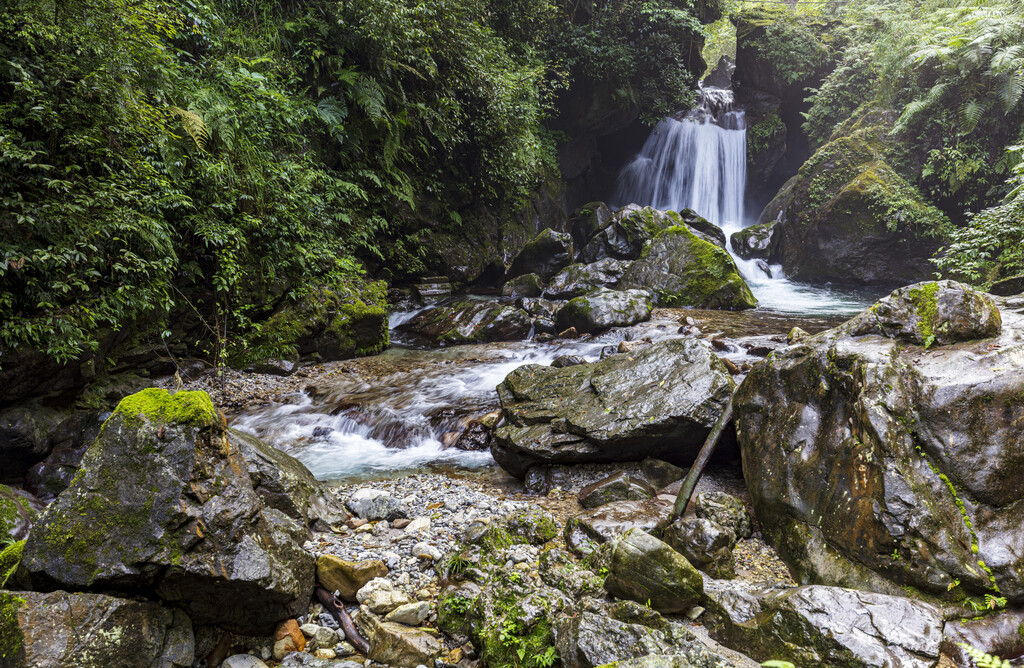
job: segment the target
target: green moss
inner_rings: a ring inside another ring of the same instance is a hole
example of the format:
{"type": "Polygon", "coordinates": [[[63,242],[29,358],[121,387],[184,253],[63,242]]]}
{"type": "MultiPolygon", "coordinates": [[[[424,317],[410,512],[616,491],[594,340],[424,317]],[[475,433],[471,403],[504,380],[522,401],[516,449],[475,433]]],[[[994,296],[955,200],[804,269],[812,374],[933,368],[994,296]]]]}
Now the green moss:
{"type": "Polygon", "coordinates": [[[468,615],[474,601],[460,595],[445,595],[438,601],[438,628],[451,635],[464,635],[468,634],[470,627],[468,615]]]}
{"type": "Polygon", "coordinates": [[[707,308],[751,308],[757,305],[757,300],[739,274],[731,257],[724,249],[699,237],[687,225],[675,225],[659,233],[658,238],[668,235],[679,236],[688,240],[685,254],[688,259],[684,273],[678,275],[682,280],[681,289],[670,291],[658,290],[659,305],[669,307],[693,306],[707,308]]]}
{"type": "Polygon", "coordinates": [[[16,661],[24,646],[24,637],[17,616],[17,612],[25,603],[24,599],[5,592],[0,592],[0,663],[7,665],[17,665],[16,661]]]}
{"type": "Polygon", "coordinates": [[[523,668],[541,668],[552,663],[544,662],[541,657],[554,654],[554,642],[551,624],[548,620],[550,611],[528,626],[521,621],[525,616],[513,593],[508,592],[495,601],[494,623],[481,629],[477,635],[484,665],[523,668]]]}
{"type": "Polygon", "coordinates": [[[143,417],[152,423],[161,422],[200,427],[212,426],[220,422],[219,414],[206,391],[180,391],[172,394],[166,390],[157,388],[150,388],[124,398],[115,409],[114,414],[122,416],[126,423],[131,424],[143,417]]]}
{"type": "Polygon", "coordinates": [[[910,290],[908,296],[915,309],[918,319],[917,327],[926,348],[930,347],[935,342],[935,330],[937,326],[937,304],[936,295],[939,289],[939,284],[932,282],[910,290]]]}
{"type": "Polygon", "coordinates": [[[778,136],[786,131],[785,125],[777,114],[773,113],[761,119],[747,130],[747,156],[751,161],[756,160],[760,154],[770,149],[778,136]]]}
{"type": "Polygon", "coordinates": [[[4,548],[0,553],[0,588],[5,588],[17,570],[23,554],[26,541],[22,540],[11,544],[4,548]]]}

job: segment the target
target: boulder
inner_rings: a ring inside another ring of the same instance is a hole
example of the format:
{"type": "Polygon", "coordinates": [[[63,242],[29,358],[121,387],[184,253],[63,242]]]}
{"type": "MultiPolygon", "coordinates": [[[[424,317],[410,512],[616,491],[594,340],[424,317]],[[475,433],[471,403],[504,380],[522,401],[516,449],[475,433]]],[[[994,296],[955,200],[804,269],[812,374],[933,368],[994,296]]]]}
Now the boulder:
{"type": "Polygon", "coordinates": [[[592,292],[601,288],[614,288],[619,282],[629,263],[611,258],[607,258],[588,264],[573,264],[567,267],[552,278],[544,292],[549,299],[572,299],[592,292]]]}
{"type": "Polygon", "coordinates": [[[536,274],[542,282],[549,280],[556,274],[571,263],[574,256],[572,238],[568,233],[556,232],[549,228],[542,231],[522,248],[513,260],[507,272],[507,276],[511,278],[522,276],[526,274],[536,274]]]}
{"type": "Polygon", "coordinates": [[[630,326],[649,319],[652,309],[650,293],[642,290],[615,291],[602,288],[583,296],[574,298],[564,305],[556,314],[555,324],[559,331],[573,328],[580,333],[597,333],[613,327],[630,326]]]}
{"type": "Polygon", "coordinates": [[[719,416],[734,387],[734,382],[717,356],[695,339],[672,339],[640,349],[631,356],[615,355],[595,363],[559,368],[528,364],[516,369],[497,387],[506,423],[495,431],[491,450],[498,464],[519,478],[536,463],[563,464],[640,460],[651,456],[681,464],[690,464],[719,416]]]}
{"type": "Polygon", "coordinates": [[[82,458],[88,448],[98,435],[104,420],[109,416],[109,412],[78,411],[60,423],[56,430],[51,436],[53,447],[46,459],[30,467],[25,475],[25,489],[44,501],[49,503],[68,487],[76,474],[82,458]]]}
{"type": "Polygon", "coordinates": [[[505,297],[524,297],[533,298],[540,297],[544,291],[544,283],[536,273],[530,273],[510,279],[502,287],[501,294],[505,297]]]}
{"type": "Polygon", "coordinates": [[[407,594],[394,586],[390,580],[380,577],[370,581],[356,592],[356,598],[360,605],[365,605],[369,611],[375,614],[386,614],[398,608],[411,602],[407,594]]]}
{"type": "Polygon", "coordinates": [[[389,521],[408,517],[407,512],[402,502],[386,491],[368,488],[362,488],[353,493],[346,502],[347,508],[360,518],[371,521],[389,520],[389,521]]]}
{"type": "Polygon", "coordinates": [[[332,491],[323,483],[315,479],[311,472],[297,459],[249,434],[231,429],[228,433],[228,438],[238,449],[246,463],[248,473],[254,489],[265,507],[276,509],[311,530],[318,521],[322,529],[344,522],[349,516],[340,502],[336,500],[332,491]]]}
{"type": "Polygon", "coordinates": [[[552,368],[562,368],[579,365],[587,363],[586,359],[580,356],[574,355],[563,355],[553,360],[551,364],[552,368]]]}
{"type": "Polygon", "coordinates": [[[397,623],[415,627],[421,626],[426,620],[430,613],[430,604],[424,601],[417,601],[419,602],[410,603],[399,606],[387,614],[384,621],[397,623]]]}
{"type": "Polygon", "coordinates": [[[40,500],[25,491],[0,484],[0,544],[4,544],[6,539],[13,541],[20,541],[25,539],[38,515],[45,506],[40,500]]]}
{"type": "Polygon", "coordinates": [[[351,603],[356,601],[356,593],[364,586],[373,579],[387,577],[389,570],[383,562],[378,560],[365,560],[357,562],[345,560],[333,555],[323,555],[318,558],[316,564],[316,571],[317,579],[324,588],[331,592],[337,591],[342,599],[351,603]]]}
{"type": "Polygon", "coordinates": [[[609,503],[578,514],[567,522],[565,528],[565,539],[568,546],[579,554],[591,551],[593,547],[613,540],[630,530],[637,529],[649,532],[666,523],[671,513],[675,498],[666,494],[642,501],[618,501],[609,503]]]}
{"type": "Polygon", "coordinates": [[[51,437],[65,416],[55,410],[38,405],[32,404],[8,408],[0,411],[0,481],[15,481],[23,476],[29,467],[46,458],[53,446],[51,437]]]}
{"type": "Polygon", "coordinates": [[[185,668],[194,665],[194,639],[191,621],[184,612],[163,607],[156,603],[135,601],[98,594],[57,592],[49,593],[0,591],[0,666],[74,666],[78,668],[110,668],[116,666],[136,666],[142,668],[185,668]]]}
{"type": "Polygon", "coordinates": [[[722,492],[715,491],[698,494],[695,503],[695,511],[696,517],[710,520],[723,527],[730,530],[739,538],[750,538],[753,534],[751,517],[745,505],[740,499],[722,492]]]}
{"type": "Polygon", "coordinates": [[[440,345],[452,345],[479,342],[522,340],[530,336],[531,320],[527,313],[514,305],[497,302],[454,299],[445,301],[421,312],[398,328],[401,332],[406,332],[432,343],[440,345]]]}
{"type": "Polygon", "coordinates": [[[610,549],[609,574],[605,582],[606,589],[615,596],[645,604],[660,613],[682,613],[698,603],[703,595],[703,579],[700,573],[680,554],[667,544],[640,529],[632,529],[614,541],[610,549]]]}
{"type": "Polygon", "coordinates": [[[610,223],[613,212],[604,202],[595,201],[585,204],[576,211],[571,222],[571,233],[575,247],[578,251],[582,250],[595,235],[610,223]]]}
{"type": "Polygon", "coordinates": [[[730,579],[735,577],[735,565],[732,552],[737,540],[735,532],[707,519],[688,516],[677,521],[665,528],[661,539],[682,555],[695,567],[718,579],[730,579]]]}
{"type": "Polygon", "coordinates": [[[1019,399],[1024,391],[1024,318],[1014,309],[1002,309],[1002,329],[992,338],[928,348],[903,342],[908,338],[925,343],[938,334],[943,342],[992,332],[998,320],[987,297],[966,294],[962,285],[940,283],[900,290],[846,324],[800,341],[755,365],[735,397],[736,422],[745,476],[755,511],[766,539],[777,548],[799,582],[831,584],[899,594],[906,586],[943,597],[999,592],[1013,602],[1024,602],[1024,454],[1018,441],[1024,412],[1019,399]],[[890,307],[919,290],[929,303],[972,305],[974,315],[964,320],[960,308],[926,307],[923,321],[916,308],[890,307]]]}
{"type": "Polygon", "coordinates": [[[759,661],[784,660],[799,666],[827,666],[837,668],[874,668],[880,666],[898,666],[908,668],[930,668],[936,665],[943,636],[943,616],[940,608],[917,600],[826,586],[806,586],[766,595],[761,602],[764,610],[746,622],[728,621],[718,634],[726,644],[743,648],[744,652],[759,661]]]}
{"type": "Polygon", "coordinates": [[[647,458],[641,462],[641,472],[643,476],[653,488],[660,489],[677,481],[684,479],[689,471],[664,461],[654,458],[647,458]]]}
{"type": "Polygon", "coordinates": [[[150,389],[123,399],[85,455],[75,481],[40,517],[26,544],[22,565],[38,588],[122,592],[162,599],[186,610],[197,624],[215,624],[240,633],[268,633],[278,620],[302,613],[308,604],[314,582],[314,559],[295,542],[291,528],[301,528],[273,510],[264,511],[239,450],[225,435],[224,421],[205,392],[178,392],[150,389]]]}
{"type": "Polygon", "coordinates": [[[663,654],[673,650],[663,632],[637,624],[627,624],[606,616],[585,611],[580,614],[560,617],[555,628],[556,646],[564,668],[592,668],[626,659],[630,659],[650,654],[663,654]]]}
{"type": "Polygon", "coordinates": [[[641,500],[653,498],[657,492],[647,482],[633,477],[624,472],[621,472],[587,486],[578,493],[579,502],[584,508],[591,509],[614,501],[641,500]]]}
{"type": "Polygon", "coordinates": [[[646,242],[665,229],[677,225],[686,224],[677,212],[656,210],[650,207],[642,207],[632,204],[617,211],[610,216],[607,223],[594,234],[580,253],[579,261],[586,264],[594,263],[607,258],[622,260],[632,260],[638,258],[646,242]]]}
{"type": "Polygon", "coordinates": [[[559,532],[559,524],[551,514],[542,509],[534,508],[516,512],[503,521],[503,525],[511,536],[519,541],[535,545],[542,545],[556,538],[559,532]]]}
{"type": "Polygon", "coordinates": [[[746,260],[757,259],[773,260],[774,243],[776,239],[776,229],[779,224],[777,220],[771,222],[752,225],[732,234],[730,238],[732,249],[738,256],[746,260]]]}
{"type": "Polygon", "coordinates": [[[726,250],[702,238],[686,225],[676,225],[661,232],[644,246],[641,256],[629,266],[619,284],[620,289],[637,289],[648,290],[654,294],[656,304],[663,307],[688,307],[730,309],[754,308],[757,302],[726,250]]]}
{"type": "Polygon", "coordinates": [[[254,362],[243,370],[248,373],[286,377],[291,375],[297,370],[297,365],[295,361],[291,360],[270,358],[260,361],[254,362]]]}

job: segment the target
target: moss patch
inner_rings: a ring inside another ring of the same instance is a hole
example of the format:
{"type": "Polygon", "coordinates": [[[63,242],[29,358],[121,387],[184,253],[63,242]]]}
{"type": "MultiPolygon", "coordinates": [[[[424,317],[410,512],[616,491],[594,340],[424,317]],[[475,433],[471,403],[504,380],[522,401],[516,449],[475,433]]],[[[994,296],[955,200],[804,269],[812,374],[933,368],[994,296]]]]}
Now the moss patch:
{"type": "Polygon", "coordinates": [[[6,592],[0,592],[0,663],[7,665],[18,665],[14,662],[22,651],[24,644],[24,637],[17,616],[17,611],[25,604],[25,600],[6,592]]]}
{"type": "Polygon", "coordinates": [[[113,415],[121,415],[127,424],[133,424],[143,417],[152,423],[160,422],[171,423],[200,427],[208,427],[219,423],[219,414],[206,391],[182,391],[172,394],[166,390],[157,388],[149,388],[125,398],[118,404],[113,415]]]}
{"type": "Polygon", "coordinates": [[[0,588],[4,588],[14,575],[20,564],[26,541],[23,540],[9,545],[0,552],[0,588]]]}
{"type": "Polygon", "coordinates": [[[926,349],[934,343],[937,314],[938,310],[936,296],[939,290],[939,284],[931,282],[909,291],[909,297],[914,306],[918,320],[917,327],[926,349]]]}

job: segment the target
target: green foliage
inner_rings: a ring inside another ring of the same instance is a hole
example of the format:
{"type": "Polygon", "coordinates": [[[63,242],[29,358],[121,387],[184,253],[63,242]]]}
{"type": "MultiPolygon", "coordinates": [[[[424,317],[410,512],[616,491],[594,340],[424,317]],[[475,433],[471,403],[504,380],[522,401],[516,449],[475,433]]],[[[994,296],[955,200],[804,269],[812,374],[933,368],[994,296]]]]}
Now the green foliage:
{"type": "Polygon", "coordinates": [[[982,651],[966,643],[961,642],[957,644],[966,651],[968,655],[974,662],[977,668],[1010,668],[1010,662],[982,651]]]}
{"type": "Polygon", "coordinates": [[[0,552],[0,589],[6,588],[11,580],[14,576],[20,564],[26,540],[15,542],[12,541],[5,545],[0,552]]]}
{"type": "Polygon", "coordinates": [[[747,129],[747,149],[748,161],[752,160],[757,156],[771,147],[776,137],[781,133],[785,132],[785,126],[778,114],[769,114],[752,126],[747,129]]]}

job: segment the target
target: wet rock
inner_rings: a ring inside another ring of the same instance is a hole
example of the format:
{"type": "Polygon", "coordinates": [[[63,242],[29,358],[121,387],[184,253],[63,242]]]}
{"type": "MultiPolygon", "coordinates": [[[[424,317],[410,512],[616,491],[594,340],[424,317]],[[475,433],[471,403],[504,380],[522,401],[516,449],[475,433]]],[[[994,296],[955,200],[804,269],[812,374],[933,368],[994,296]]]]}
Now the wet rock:
{"type": "Polygon", "coordinates": [[[656,457],[686,464],[693,460],[735,386],[719,359],[700,342],[690,339],[674,339],[643,348],[630,357],[617,355],[595,363],[558,369],[536,365],[525,365],[513,371],[498,388],[506,423],[495,431],[491,454],[506,471],[521,478],[531,466],[540,463],[577,463],[623,461],[656,457]]]}
{"type": "Polygon", "coordinates": [[[597,233],[610,223],[613,213],[609,207],[603,202],[595,201],[583,205],[574,215],[571,226],[571,232],[575,248],[583,249],[597,233]]]}
{"type": "Polygon", "coordinates": [[[662,539],[674,549],[685,557],[693,566],[717,579],[730,579],[735,577],[735,566],[732,551],[738,539],[733,532],[707,519],[692,517],[681,519],[665,528],[662,539]]]}
{"type": "Polygon", "coordinates": [[[357,601],[368,608],[373,614],[386,614],[399,607],[411,602],[407,594],[397,589],[391,581],[383,578],[375,578],[362,587],[356,594],[357,601]]]}
{"type": "Polygon", "coordinates": [[[103,422],[109,416],[109,412],[79,411],[65,419],[51,436],[53,447],[46,459],[30,467],[25,476],[25,489],[47,503],[69,487],[76,473],[85,452],[98,435],[103,422]]]}
{"type": "Polygon", "coordinates": [[[792,345],[811,335],[800,327],[794,327],[787,333],[786,340],[787,344],[792,345]]]}
{"type": "Polygon", "coordinates": [[[767,223],[752,225],[732,234],[730,239],[733,250],[739,257],[749,260],[754,259],[771,259],[773,249],[773,241],[776,237],[776,226],[780,224],[776,221],[767,223]]]}
{"type": "Polygon", "coordinates": [[[137,666],[151,668],[190,667],[194,660],[194,638],[191,622],[185,613],[163,607],[155,603],[134,601],[97,594],[74,594],[61,591],[50,593],[0,591],[0,617],[3,621],[3,644],[0,661],[5,666],[74,666],[78,668],[110,668],[114,666],[137,666]]]}
{"type": "Polygon", "coordinates": [[[923,283],[898,289],[852,320],[845,327],[851,336],[874,334],[919,346],[944,345],[998,336],[1002,325],[1000,312],[990,297],[954,281],[945,281],[923,283]]]}
{"type": "MultiPolygon", "coordinates": [[[[1012,602],[1024,602],[1024,478],[1024,452],[1019,448],[1020,397],[1024,387],[1024,348],[1019,339],[1024,319],[1012,309],[1003,309],[1003,327],[998,337],[927,349],[881,336],[860,334],[880,328],[877,306],[839,327],[803,340],[755,365],[735,397],[737,430],[753,506],[767,540],[776,547],[798,580],[901,594],[904,586],[945,597],[950,586],[979,595],[992,590],[993,584],[1012,602]]],[[[908,313],[905,320],[885,320],[886,332],[920,332],[917,313],[908,313]]],[[[981,331],[946,320],[933,329],[952,334],[981,331]]],[[[988,304],[987,300],[964,296],[959,303],[988,304]]],[[[946,291],[940,284],[934,302],[946,291]]]]}
{"type": "Polygon", "coordinates": [[[536,273],[531,273],[516,277],[506,282],[502,287],[501,294],[505,297],[527,297],[531,298],[540,297],[544,291],[544,286],[542,281],[536,273]]]}
{"type": "Polygon", "coordinates": [[[274,634],[274,641],[272,653],[274,659],[280,661],[288,654],[292,652],[299,652],[303,651],[306,645],[306,640],[296,620],[292,619],[288,619],[280,623],[277,627],[274,634]]]}
{"type": "Polygon", "coordinates": [[[398,668],[415,668],[421,665],[434,666],[434,660],[442,653],[443,644],[428,632],[397,623],[382,621],[374,615],[361,613],[357,619],[357,623],[370,643],[369,659],[398,668]]]}
{"type": "Polygon", "coordinates": [[[237,447],[245,461],[248,473],[257,494],[265,506],[276,509],[311,530],[318,521],[325,526],[342,524],[349,516],[342,504],[336,500],[332,491],[323,483],[315,479],[311,472],[297,459],[249,434],[232,429],[227,431],[230,442],[237,447]]]}
{"type": "Polygon", "coordinates": [[[752,536],[752,520],[746,507],[741,500],[725,493],[716,491],[698,494],[695,503],[695,512],[697,517],[707,519],[733,532],[737,537],[748,538],[752,536]]]}
{"type": "Polygon", "coordinates": [[[583,357],[572,355],[564,355],[555,359],[550,365],[554,368],[562,368],[579,365],[588,363],[583,357]]]}
{"type": "Polygon", "coordinates": [[[16,481],[23,476],[29,467],[46,458],[53,445],[51,437],[65,416],[57,411],[37,405],[33,404],[3,409],[0,413],[0,481],[16,481]]]}
{"type": "Polygon", "coordinates": [[[643,603],[662,613],[677,613],[684,612],[699,602],[703,594],[703,579],[699,572],[680,554],[667,544],[640,529],[632,529],[613,542],[610,552],[609,575],[605,582],[606,590],[617,597],[643,603]]]}
{"type": "Polygon", "coordinates": [[[584,508],[591,509],[614,501],[637,500],[653,498],[657,492],[647,483],[622,472],[583,488],[578,495],[579,502],[584,508]]]}
{"type": "Polygon", "coordinates": [[[522,340],[529,336],[532,324],[528,313],[513,305],[487,301],[461,300],[446,300],[421,312],[407,322],[399,326],[399,330],[440,345],[452,345],[479,342],[522,340]]]}
{"type": "Polygon", "coordinates": [[[0,484],[0,544],[6,543],[3,539],[8,539],[12,541],[20,541],[26,539],[36,519],[45,506],[40,500],[25,491],[0,484]]]}
{"type": "Polygon", "coordinates": [[[567,668],[593,668],[625,659],[629,659],[650,654],[662,654],[670,651],[671,647],[659,631],[636,624],[627,624],[589,611],[570,617],[562,617],[556,627],[556,642],[563,665],[567,668]]]}
{"type": "Polygon", "coordinates": [[[257,657],[247,654],[236,654],[228,657],[221,665],[221,668],[267,668],[266,664],[257,657]]]}
{"type": "Polygon", "coordinates": [[[526,244],[513,260],[507,272],[507,277],[518,277],[527,274],[535,274],[543,281],[547,281],[572,262],[574,253],[571,236],[567,233],[555,232],[549,228],[542,231],[532,240],[526,244]]]}
{"type": "Polygon", "coordinates": [[[346,502],[347,508],[357,516],[368,521],[393,520],[401,518],[407,518],[407,511],[401,501],[385,491],[368,488],[358,489],[346,502]]]}
{"type": "Polygon", "coordinates": [[[272,359],[269,359],[251,364],[245,368],[245,372],[260,374],[286,377],[292,375],[295,371],[297,367],[296,363],[292,360],[272,359]]]}
{"type": "Polygon", "coordinates": [[[492,430],[485,425],[481,420],[473,420],[468,423],[466,428],[455,442],[453,447],[459,450],[468,451],[478,451],[485,450],[490,447],[492,430]]]}
{"type": "Polygon", "coordinates": [[[681,216],[675,212],[656,210],[652,208],[629,205],[612,214],[607,224],[594,234],[580,253],[579,261],[588,264],[608,258],[623,260],[632,260],[639,257],[646,242],[663,230],[676,225],[685,224],[681,216]]]}
{"type": "Polygon", "coordinates": [[[641,463],[641,471],[645,479],[656,489],[660,489],[674,482],[684,479],[688,472],[688,469],[678,467],[668,462],[653,458],[646,458],[641,463]]]}
{"type": "Polygon", "coordinates": [[[882,666],[899,666],[909,668],[931,668],[938,659],[943,627],[942,611],[935,606],[903,597],[889,596],[834,587],[806,586],[767,596],[763,601],[764,611],[748,622],[734,623],[724,633],[726,643],[739,647],[756,660],[783,659],[801,666],[833,666],[837,668],[864,668],[882,666]]]}
{"type": "Polygon", "coordinates": [[[649,319],[652,310],[650,294],[642,290],[615,291],[602,288],[586,295],[572,299],[557,312],[555,322],[557,329],[567,329],[572,328],[581,333],[597,333],[613,327],[630,326],[649,319]]]}
{"type": "Polygon", "coordinates": [[[1024,293],[1024,275],[1019,275],[998,280],[991,285],[988,291],[991,294],[999,296],[1012,296],[1024,293]]]}
{"type": "Polygon", "coordinates": [[[385,622],[393,622],[410,626],[421,626],[426,620],[430,613],[430,604],[421,601],[403,605],[389,612],[384,619],[385,622]]]}
{"type": "Polygon", "coordinates": [[[422,302],[440,299],[451,295],[453,291],[452,286],[448,277],[442,276],[435,276],[431,277],[425,277],[418,283],[413,286],[414,295],[422,302]]]}
{"type": "Polygon", "coordinates": [[[1024,610],[1018,609],[986,614],[978,618],[953,620],[946,623],[943,630],[944,637],[941,648],[943,653],[951,657],[957,665],[969,666],[973,663],[959,643],[963,643],[995,656],[1004,657],[1024,657],[1024,610]]]}
{"type": "Polygon", "coordinates": [[[85,456],[76,482],[42,513],[25,546],[23,567],[38,586],[125,592],[134,595],[142,593],[184,608],[197,624],[214,624],[242,633],[268,632],[278,620],[306,610],[314,582],[314,561],[281,525],[291,521],[282,514],[271,523],[250,480],[243,457],[224,435],[223,420],[204,391],[172,394],[154,388],[123,399],[85,456]]]}
{"type": "Polygon", "coordinates": [[[541,545],[555,538],[559,532],[559,525],[551,514],[541,509],[531,509],[516,513],[504,521],[504,525],[509,534],[514,537],[533,545],[541,545]]]}
{"type": "Polygon", "coordinates": [[[567,267],[552,278],[544,292],[547,297],[553,299],[572,299],[589,293],[601,288],[614,288],[619,282],[629,263],[611,258],[606,258],[590,264],[574,264],[567,267]]]}
{"type": "Polygon", "coordinates": [[[691,307],[721,309],[742,309],[753,308],[757,302],[726,250],[702,238],[686,225],[677,225],[661,232],[645,246],[639,259],[632,263],[622,278],[618,288],[647,290],[654,294],[654,302],[661,307],[691,307]]]}
{"type": "Polygon", "coordinates": [[[378,560],[367,560],[356,562],[345,560],[332,555],[323,555],[317,559],[316,566],[317,579],[324,588],[331,592],[337,591],[342,599],[350,603],[356,601],[356,593],[364,586],[373,579],[387,577],[389,570],[386,565],[378,560]]]}

